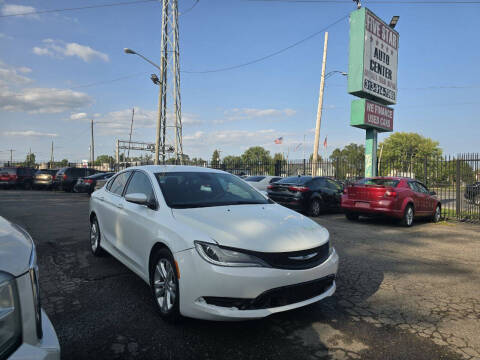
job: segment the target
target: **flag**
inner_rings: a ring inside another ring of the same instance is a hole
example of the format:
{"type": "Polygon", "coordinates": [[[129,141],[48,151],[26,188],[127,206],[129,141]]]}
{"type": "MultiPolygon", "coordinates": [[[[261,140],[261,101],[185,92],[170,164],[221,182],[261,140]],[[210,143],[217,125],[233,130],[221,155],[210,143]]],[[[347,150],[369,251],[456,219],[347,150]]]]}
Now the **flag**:
{"type": "Polygon", "coordinates": [[[280,137],[274,140],[275,145],[276,144],[282,144],[283,142],[283,137],[280,137]]]}
{"type": "Polygon", "coordinates": [[[323,144],[324,148],[327,148],[327,136],[326,136],[323,144]]]}
{"type": "Polygon", "coordinates": [[[297,151],[300,147],[302,144],[303,143],[299,143],[295,148],[294,151],[297,151]]]}

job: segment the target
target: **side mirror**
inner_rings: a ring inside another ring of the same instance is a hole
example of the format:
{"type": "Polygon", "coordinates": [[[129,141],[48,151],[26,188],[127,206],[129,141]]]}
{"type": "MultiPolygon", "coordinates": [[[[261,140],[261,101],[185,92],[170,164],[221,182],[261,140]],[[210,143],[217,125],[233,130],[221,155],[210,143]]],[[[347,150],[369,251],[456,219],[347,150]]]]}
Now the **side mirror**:
{"type": "Polygon", "coordinates": [[[129,202],[137,204],[142,205],[148,206],[149,204],[148,200],[146,195],[141,193],[133,193],[129,194],[126,194],[125,196],[125,200],[129,202]]]}
{"type": "Polygon", "coordinates": [[[435,191],[431,191],[428,193],[432,196],[433,196],[437,195],[435,191]]]}

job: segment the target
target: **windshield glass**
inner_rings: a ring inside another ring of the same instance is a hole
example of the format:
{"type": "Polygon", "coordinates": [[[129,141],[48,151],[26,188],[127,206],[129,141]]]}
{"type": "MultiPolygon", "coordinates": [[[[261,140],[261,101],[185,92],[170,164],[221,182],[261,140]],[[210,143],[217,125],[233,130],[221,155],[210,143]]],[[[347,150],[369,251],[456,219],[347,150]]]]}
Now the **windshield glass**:
{"type": "Polygon", "coordinates": [[[243,180],[250,182],[259,182],[265,178],[265,176],[251,176],[246,178],[243,180]]]}
{"type": "Polygon", "coordinates": [[[239,178],[230,174],[210,172],[168,172],[164,173],[155,173],[167,205],[172,208],[186,208],[218,206],[250,204],[266,204],[271,202],[239,178]]]}
{"type": "Polygon", "coordinates": [[[0,168],[0,174],[4,174],[15,175],[16,173],[16,169],[14,168],[0,168]]]}
{"type": "Polygon", "coordinates": [[[381,186],[396,187],[400,181],[392,179],[374,178],[367,178],[358,182],[358,184],[369,185],[381,186]]]}

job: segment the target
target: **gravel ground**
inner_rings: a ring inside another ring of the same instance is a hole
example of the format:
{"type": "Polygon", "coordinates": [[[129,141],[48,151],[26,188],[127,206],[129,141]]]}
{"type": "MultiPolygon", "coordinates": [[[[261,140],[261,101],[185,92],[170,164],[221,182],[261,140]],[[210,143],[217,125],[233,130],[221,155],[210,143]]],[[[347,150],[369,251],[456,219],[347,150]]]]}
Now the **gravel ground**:
{"type": "Polygon", "coordinates": [[[185,319],[178,325],[165,324],[157,315],[147,285],[139,278],[112,257],[95,258],[90,254],[88,242],[88,197],[81,194],[41,191],[22,191],[0,190],[0,215],[25,227],[36,241],[39,256],[40,278],[43,306],[56,328],[62,349],[62,359],[348,359],[480,359],[480,226],[454,223],[435,224],[419,222],[409,229],[402,228],[390,221],[365,219],[351,223],[340,214],[324,214],[315,220],[329,229],[334,244],[341,258],[337,294],[317,304],[257,321],[230,323],[220,323],[185,319]]]}

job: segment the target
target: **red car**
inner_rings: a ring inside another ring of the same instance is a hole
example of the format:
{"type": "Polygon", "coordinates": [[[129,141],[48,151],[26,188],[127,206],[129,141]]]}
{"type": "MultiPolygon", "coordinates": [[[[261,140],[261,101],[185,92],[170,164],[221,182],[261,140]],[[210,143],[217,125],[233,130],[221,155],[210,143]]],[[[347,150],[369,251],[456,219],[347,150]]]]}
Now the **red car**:
{"type": "Polygon", "coordinates": [[[341,201],[341,206],[349,220],[357,220],[360,215],[367,216],[381,215],[401,219],[403,225],[407,226],[411,226],[415,217],[429,217],[435,222],[439,221],[441,214],[441,203],[435,196],[435,192],[430,192],[425,185],[418,181],[413,179],[400,177],[374,177],[364,179],[352,185],[345,188],[341,201]]]}

